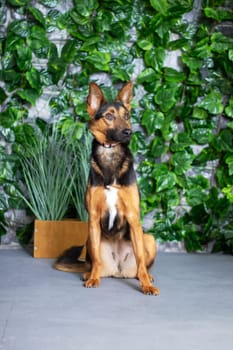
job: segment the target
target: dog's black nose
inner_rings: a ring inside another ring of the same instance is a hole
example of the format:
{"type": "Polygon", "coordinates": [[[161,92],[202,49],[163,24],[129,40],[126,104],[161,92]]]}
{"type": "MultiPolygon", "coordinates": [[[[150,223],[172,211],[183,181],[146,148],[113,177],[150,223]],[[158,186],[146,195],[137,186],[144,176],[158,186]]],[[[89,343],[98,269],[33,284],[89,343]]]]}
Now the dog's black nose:
{"type": "Polygon", "coordinates": [[[122,132],[124,135],[125,136],[130,136],[132,134],[132,130],[127,128],[122,131],[122,132]]]}

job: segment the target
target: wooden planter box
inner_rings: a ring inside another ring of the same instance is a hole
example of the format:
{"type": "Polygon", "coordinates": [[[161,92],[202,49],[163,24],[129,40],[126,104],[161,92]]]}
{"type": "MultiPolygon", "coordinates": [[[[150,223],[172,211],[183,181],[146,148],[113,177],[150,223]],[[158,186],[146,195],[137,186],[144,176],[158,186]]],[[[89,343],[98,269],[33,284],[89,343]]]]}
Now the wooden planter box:
{"type": "MultiPolygon", "coordinates": [[[[56,258],[60,256],[65,250],[73,246],[85,246],[87,241],[88,233],[88,223],[75,220],[49,221],[35,220],[34,229],[34,258],[56,258]]],[[[85,260],[86,253],[86,249],[84,248],[80,258],[85,260]]]]}

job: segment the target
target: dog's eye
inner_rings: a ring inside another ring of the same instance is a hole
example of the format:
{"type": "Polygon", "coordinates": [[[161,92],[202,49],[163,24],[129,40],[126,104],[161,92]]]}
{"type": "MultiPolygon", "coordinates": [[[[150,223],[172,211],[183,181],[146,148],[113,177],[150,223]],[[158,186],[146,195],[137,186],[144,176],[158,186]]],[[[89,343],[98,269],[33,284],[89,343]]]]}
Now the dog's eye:
{"type": "Polygon", "coordinates": [[[107,113],[104,117],[109,121],[115,120],[114,119],[114,115],[111,113],[107,113]]]}
{"type": "Polygon", "coordinates": [[[124,117],[126,119],[124,120],[129,120],[129,113],[126,113],[124,117]]]}

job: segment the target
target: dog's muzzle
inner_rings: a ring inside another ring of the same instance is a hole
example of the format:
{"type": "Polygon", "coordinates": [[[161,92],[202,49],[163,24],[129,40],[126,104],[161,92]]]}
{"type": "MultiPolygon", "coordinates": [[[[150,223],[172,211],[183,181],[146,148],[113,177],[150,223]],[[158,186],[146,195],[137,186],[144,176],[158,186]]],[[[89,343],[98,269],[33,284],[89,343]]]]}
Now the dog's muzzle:
{"type": "Polygon", "coordinates": [[[132,133],[132,130],[130,129],[124,129],[122,132],[124,136],[130,137],[132,133]]]}
{"type": "Polygon", "coordinates": [[[128,128],[126,128],[121,130],[117,129],[109,129],[107,132],[107,139],[109,143],[114,142],[127,143],[131,140],[130,139],[132,132],[132,130],[128,128]]]}

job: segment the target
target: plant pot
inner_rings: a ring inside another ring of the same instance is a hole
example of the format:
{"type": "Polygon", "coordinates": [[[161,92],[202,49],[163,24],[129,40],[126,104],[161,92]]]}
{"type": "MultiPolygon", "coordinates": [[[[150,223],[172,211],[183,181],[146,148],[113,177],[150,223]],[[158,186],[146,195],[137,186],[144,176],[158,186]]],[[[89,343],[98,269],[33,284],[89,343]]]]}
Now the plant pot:
{"type": "Polygon", "coordinates": [[[88,223],[80,221],[74,220],[49,221],[39,220],[35,220],[34,229],[34,258],[57,258],[67,249],[73,246],[85,246],[79,259],[85,260],[86,254],[86,245],[88,234],[88,223]]]}

